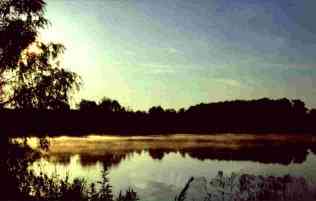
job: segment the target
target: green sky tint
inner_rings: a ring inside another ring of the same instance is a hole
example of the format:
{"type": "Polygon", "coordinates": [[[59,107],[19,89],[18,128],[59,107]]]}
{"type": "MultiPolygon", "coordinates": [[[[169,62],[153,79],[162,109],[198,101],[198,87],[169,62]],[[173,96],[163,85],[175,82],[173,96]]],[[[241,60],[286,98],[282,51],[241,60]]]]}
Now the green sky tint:
{"type": "Polygon", "coordinates": [[[259,2],[240,9],[241,12],[235,12],[233,7],[223,9],[218,1],[206,0],[191,1],[167,0],[161,2],[137,0],[110,0],[106,1],[96,0],[87,1],[79,0],[48,0],[47,15],[53,25],[42,33],[42,39],[61,42],[66,46],[67,50],[64,56],[65,67],[77,72],[82,76],[84,84],[76,100],[82,98],[98,100],[104,96],[116,99],[124,105],[136,109],[147,109],[154,105],[177,108],[184,107],[202,102],[209,102],[236,99],[252,99],[264,97],[278,98],[280,97],[299,98],[307,102],[309,106],[316,106],[316,92],[314,88],[316,77],[315,54],[311,52],[316,49],[313,31],[297,31],[297,35],[309,34],[311,40],[307,45],[303,46],[301,41],[292,35],[288,36],[289,31],[297,26],[286,17],[282,17],[287,26],[279,28],[269,19],[275,17],[272,12],[277,12],[280,7],[268,4],[266,6],[272,13],[262,10],[259,2]]]}

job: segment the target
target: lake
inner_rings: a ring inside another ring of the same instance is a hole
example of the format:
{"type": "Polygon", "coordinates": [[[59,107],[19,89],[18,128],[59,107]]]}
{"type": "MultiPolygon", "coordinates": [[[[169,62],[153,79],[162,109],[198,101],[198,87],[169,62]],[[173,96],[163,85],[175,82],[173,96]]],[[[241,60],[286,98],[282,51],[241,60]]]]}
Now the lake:
{"type": "MultiPolygon", "coordinates": [[[[311,135],[290,135],[264,134],[260,135],[242,134],[192,135],[178,134],[165,136],[158,135],[154,136],[136,136],[122,137],[108,135],[100,136],[92,135],[84,137],[69,137],[65,136],[49,138],[50,145],[49,150],[44,156],[29,167],[36,172],[42,171],[50,175],[56,174],[62,177],[69,175],[70,179],[78,177],[84,178],[88,182],[95,182],[101,179],[102,170],[106,169],[115,194],[120,190],[132,188],[137,192],[142,200],[173,200],[174,196],[178,194],[191,176],[196,178],[205,177],[209,179],[214,178],[220,170],[229,176],[232,172],[259,175],[271,175],[282,176],[288,174],[305,178],[308,182],[315,183],[316,179],[316,138],[311,135]]],[[[29,144],[34,147],[38,138],[29,138],[29,144]]]]}

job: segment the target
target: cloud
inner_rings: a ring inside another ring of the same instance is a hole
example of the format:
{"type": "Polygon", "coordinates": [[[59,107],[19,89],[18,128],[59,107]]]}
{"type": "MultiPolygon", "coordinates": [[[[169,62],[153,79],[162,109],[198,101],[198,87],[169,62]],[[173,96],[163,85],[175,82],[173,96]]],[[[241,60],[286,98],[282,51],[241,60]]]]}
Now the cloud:
{"type": "Polygon", "coordinates": [[[213,80],[213,81],[224,84],[225,85],[232,87],[241,87],[241,85],[242,85],[240,81],[232,79],[226,78],[216,78],[211,80],[213,80]]]}
{"type": "Polygon", "coordinates": [[[123,52],[127,55],[134,56],[138,54],[134,51],[130,50],[126,50],[123,52]]]}
{"type": "Polygon", "coordinates": [[[178,70],[173,66],[168,64],[152,63],[137,63],[119,62],[111,62],[113,63],[109,63],[113,66],[117,66],[126,67],[133,70],[134,71],[143,73],[141,72],[143,72],[147,74],[169,74],[178,72],[178,70]]]}
{"type": "Polygon", "coordinates": [[[176,72],[172,69],[160,68],[162,69],[154,69],[149,72],[151,74],[171,74],[176,72]]]}
{"type": "Polygon", "coordinates": [[[177,72],[169,65],[164,64],[150,63],[145,63],[143,64],[137,64],[148,69],[145,71],[149,74],[169,74],[177,72]]]}
{"type": "Polygon", "coordinates": [[[179,50],[175,48],[169,47],[170,48],[166,48],[167,53],[170,54],[177,54],[181,52],[179,50]]]}

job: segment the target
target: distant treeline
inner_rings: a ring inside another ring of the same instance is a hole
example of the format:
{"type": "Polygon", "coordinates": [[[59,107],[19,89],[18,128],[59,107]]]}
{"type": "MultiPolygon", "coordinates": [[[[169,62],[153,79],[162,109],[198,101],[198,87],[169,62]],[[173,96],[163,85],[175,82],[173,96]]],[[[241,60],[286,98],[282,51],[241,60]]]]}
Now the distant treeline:
{"type": "Polygon", "coordinates": [[[284,133],[311,133],[316,132],[316,109],[307,109],[304,102],[300,100],[289,100],[285,98],[274,100],[265,98],[256,100],[240,100],[210,103],[202,103],[185,109],[183,108],[177,111],[173,109],[164,109],[160,106],[151,107],[148,111],[130,111],[120,105],[118,101],[108,99],[104,99],[99,103],[83,99],[75,110],[68,107],[64,107],[60,110],[39,110],[33,109],[23,110],[3,109],[0,111],[1,125],[1,129],[13,135],[44,135],[48,134],[57,135],[83,135],[93,133],[100,133],[127,135],[132,134],[194,133],[284,133]]]}

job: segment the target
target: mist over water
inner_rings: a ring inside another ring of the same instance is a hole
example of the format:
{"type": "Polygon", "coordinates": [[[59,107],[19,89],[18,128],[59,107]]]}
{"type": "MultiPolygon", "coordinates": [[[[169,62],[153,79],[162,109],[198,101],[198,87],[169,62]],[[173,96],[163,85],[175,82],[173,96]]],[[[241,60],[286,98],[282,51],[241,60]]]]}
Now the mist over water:
{"type": "MultiPolygon", "coordinates": [[[[38,160],[29,167],[37,172],[42,171],[51,175],[68,176],[72,179],[79,177],[83,178],[88,182],[97,182],[101,177],[101,170],[107,169],[109,173],[109,178],[115,193],[130,187],[136,190],[142,198],[149,200],[156,200],[173,197],[179,192],[188,179],[192,176],[196,178],[204,177],[208,179],[214,178],[220,170],[228,175],[232,173],[283,176],[287,174],[293,176],[304,177],[309,183],[315,183],[316,177],[314,171],[316,164],[314,137],[291,135],[267,135],[263,136],[227,134],[223,135],[204,136],[192,135],[148,136],[118,137],[111,136],[59,137],[50,138],[50,148],[43,158],[38,160]]],[[[35,146],[37,139],[33,137],[29,142],[35,146]]]]}

